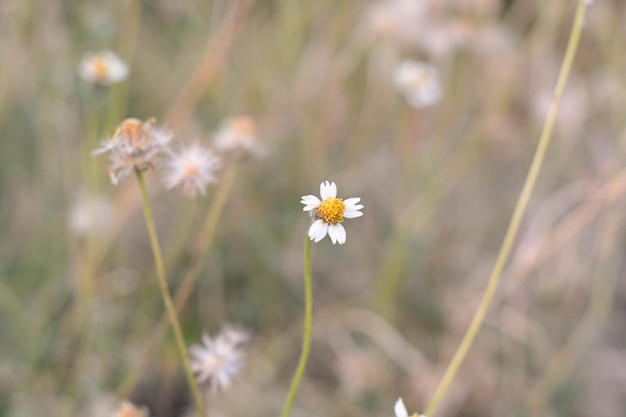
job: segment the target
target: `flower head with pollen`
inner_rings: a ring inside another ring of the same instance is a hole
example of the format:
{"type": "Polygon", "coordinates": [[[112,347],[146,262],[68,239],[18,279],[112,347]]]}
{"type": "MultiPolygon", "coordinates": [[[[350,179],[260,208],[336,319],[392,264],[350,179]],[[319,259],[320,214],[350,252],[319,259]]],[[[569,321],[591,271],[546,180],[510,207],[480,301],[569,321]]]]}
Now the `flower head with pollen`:
{"type": "Polygon", "coordinates": [[[220,167],[220,159],[211,151],[196,144],[191,146],[172,156],[165,164],[165,175],[164,179],[165,185],[169,188],[173,188],[180,185],[184,194],[189,197],[194,198],[199,194],[204,195],[209,184],[218,182],[214,172],[220,167]]]}
{"type": "Polygon", "coordinates": [[[419,414],[415,413],[410,416],[409,415],[407,410],[401,398],[399,398],[395,404],[394,410],[395,414],[396,417],[426,417],[426,416],[422,414],[418,415],[419,414]]]}
{"type": "Polygon", "coordinates": [[[108,152],[110,158],[109,175],[112,183],[116,185],[136,170],[143,171],[155,166],[164,156],[171,154],[170,146],[169,144],[173,136],[168,130],[153,127],[155,120],[151,119],[145,122],[134,118],[127,118],[116,130],[112,137],[103,141],[100,147],[91,154],[96,155],[108,152]]]}
{"type": "Polygon", "coordinates": [[[127,78],[129,70],[125,62],[119,58],[116,54],[110,51],[104,51],[97,53],[86,53],[81,62],[78,69],[78,74],[86,81],[97,86],[108,86],[115,83],[120,82],[127,78]]]}
{"type": "Polygon", "coordinates": [[[344,200],[337,198],[337,188],[334,182],[324,181],[320,186],[320,193],[321,199],[313,195],[302,196],[301,203],[305,205],[303,211],[309,211],[315,219],[309,230],[308,234],[311,240],[318,242],[328,234],[333,244],[337,243],[342,244],[346,242],[346,232],[342,224],[341,224],[345,218],[355,218],[364,215],[360,210],[365,206],[358,204],[361,198],[351,198],[344,200]]]}

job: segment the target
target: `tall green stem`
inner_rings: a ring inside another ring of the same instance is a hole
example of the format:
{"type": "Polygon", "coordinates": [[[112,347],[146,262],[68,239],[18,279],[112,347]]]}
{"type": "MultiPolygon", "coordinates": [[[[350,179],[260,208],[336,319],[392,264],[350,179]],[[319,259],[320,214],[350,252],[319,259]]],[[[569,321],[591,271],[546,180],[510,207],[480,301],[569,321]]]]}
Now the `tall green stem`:
{"type": "MultiPolygon", "coordinates": [[[[192,267],[188,269],[174,297],[175,310],[179,313],[183,309],[196,283],[200,273],[202,260],[207,257],[220,219],[234,181],[237,169],[236,165],[231,165],[225,174],[217,194],[212,203],[201,231],[198,237],[198,251],[192,267]]],[[[167,315],[162,315],[153,331],[144,353],[133,365],[130,371],[120,385],[118,392],[118,396],[125,398],[136,384],[143,369],[153,355],[154,351],[159,347],[169,328],[167,315]]],[[[176,260],[182,249],[175,246],[175,254],[170,257],[172,261],[176,260]]]]}
{"type": "Polygon", "coordinates": [[[187,380],[198,412],[201,417],[206,417],[207,415],[204,408],[199,390],[193,375],[187,353],[187,349],[176,313],[167,284],[161,250],[156,231],[151,207],[142,172],[138,170],[135,171],[142,197],[145,217],[155,261],[155,263],[159,285],[168,315],[174,332],[175,338],[187,380]]]}
{"type": "Polygon", "coordinates": [[[586,6],[583,0],[579,0],[574,21],[567,48],[551,104],[533,160],[497,258],[496,262],[481,302],[469,327],[431,401],[426,409],[426,416],[433,417],[443,397],[448,390],[452,382],[481,327],[498,285],[505,265],[516,237],[521,221],[542,166],[550,140],[559,106],[577,49],[583,24],[586,6]]]}
{"type": "Polygon", "coordinates": [[[310,257],[311,241],[307,235],[305,250],[305,266],[304,270],[305,286],[305,313],[304,334],[301,353],[297,369],[291,384],[291,386],[280,417],[288,417],[291,407],[306,367],[310,349],[312,329],[312,285],[311,278],[310,257]]]}

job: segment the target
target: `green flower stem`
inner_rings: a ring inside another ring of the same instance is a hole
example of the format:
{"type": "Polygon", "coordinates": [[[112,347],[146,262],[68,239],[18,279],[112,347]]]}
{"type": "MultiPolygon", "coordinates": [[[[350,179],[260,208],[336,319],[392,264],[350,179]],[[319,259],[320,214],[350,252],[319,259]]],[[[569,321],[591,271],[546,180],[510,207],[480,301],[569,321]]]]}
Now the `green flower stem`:
{"type": "MultiPolygon", "coordinates": [[[[186,273],[174,297],[175,312],[180,313],[189,297],[199,276],[202,260],[206,258],[211,246],[216,230],[235,178],[237,170],[237,165],[231,165],[222,179],[220,187],[211,204],[199,237],[198,252],[193,265],[186,273]]],[[[168,327],[168,317],[164,313],[161,317],[153,331],[144,353],[132,368],[118,388],[118,396],[125,399],[138,381],[141,372],[154,352],[159,346],[167,333],[168,327]]],[[[176,247],[175,256],[171,257],[172,261],[176,260],[183,249],[176,247]]]]}
{"type": "Polygon", "coordinates": [[[142,197],[146,222],[154,255],[159,285],[166,308],[174,333],[177,345],[187,380],[190,387],[197,410],[201,417],[207,416],[204,408],[199,390],[193,375],[187,353],[187,349],[173,303],[167,285],[163,260],[159,243],[155,228],[152,211],[142,172],[138,170],[135,171],[142,197]]]}
{"type": "Polygon", "coordinates": [[[290,389],[280,417],[288,417],[291,407],[306,367],[310,349],[312,329],[312,290],[311,275],[310,258],[311,240],[307,235],[305,250],[305,266],[304,270],[305,286],[305,313],[304,334],[301,353],[297,369],[292,381],[290,389]]]}
{"type": "Polygon", "coordinates": [[[567,48],[551,104],[531,166],[513,214],[482,300],[474,317],[446,372],[425,412],[426,416],[433,417],[443,397],[448,390],[452,382],[481,327],[494,295],[517,234],[521,221],[542,166],[550,140],[559,106],[577,49],[584,20],[586,6],[583,0],[579,0],[574,21],[567,48]]]}

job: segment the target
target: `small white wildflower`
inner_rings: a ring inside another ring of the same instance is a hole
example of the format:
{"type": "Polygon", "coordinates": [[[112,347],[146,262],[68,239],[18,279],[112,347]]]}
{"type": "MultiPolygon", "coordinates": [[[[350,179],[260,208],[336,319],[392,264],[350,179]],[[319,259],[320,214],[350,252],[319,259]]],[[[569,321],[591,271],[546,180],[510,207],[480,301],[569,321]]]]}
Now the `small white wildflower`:
{"type": "Polygon", "coordinates": [[[309,230],[308,234],[311,240],[318,242],[328,234],[333,244],[337,243],[342,244],[346,242],[346,232],[342,224],[344,218],[355,218],[364,215],[360,210],[365,206],[358,204],[361,198],[351,198],[344,200],[336,198],[337,192],[337,188],[334,182],[324,181],[320,186],[320,192],[321,200],[317,197],[313,195],[302,196],[301,203],[305,205],[303,211],[309,211],[315,219],[309,230]]]}
{"type": "Polygon", "coordinates": [[[244,355],[240,346],[247,338],[247,334],[243,331],[230,327],[226,327],[217,337],[212,338],[206,333],[202,336],[203,345],[194,345],[190,347],[191,363],[192,370],[196,375],[198,382],[209,386],[213,392],[229,388],[233,383],[235,376],[241,371],[244,355]]]}
{"type": "Polygon", "coordinates": [[[259,156],[262,152],[262,148],[259,143],[257,126],[252,118],[245,116],[240,116],[227,119],[223,122],[221,127],[215,135],[214,144],[217,151],[230,158],[237,160],[244,160],[253,157],[259,156]]]}
{"type": "Polygon", "coordinates": [[[109,175],[112,183],[116,185],[136,170],[143,171],[154,166],[163,156],[171,154],[169,143],[173,137],[171,133],[165,129],[153,127],[154,118],[144,122],[134,118],[130,118],[123,121],[111,138],[102,142],[101,147],[92,152],[93,155],[108,153],[110,158],[109,175]]]}
{"type": "MultiPolygon", "coordinates": [[[[396,417],[409,417],[407,410],[401,398],[399,398],[395,404],[394,408],[395,416],[396,417]]],[[[410,417],[418,417],[418,413],[413,413],[410,417]]],[[[421,414],[420,413],[419,417],[426,417],[425,415],[421,414]]]]}
{"type": "Polygon", "coordinates": [[[82,59],[78,68],[78,74],[86,81],[98,86],[108,86],[115,83],[120,82],[127,78],[129,70],[125,62],[119,58],[116,54],[110,51],[104,51],[97,53],[86,53],[82,59]]]}
{"type": "Polygon", "coordinates": [[[422,108],[431,106],[437,103],[442,97],[442,89],[437,69],[432,65],[423,62],[412,60],[404,60],[398,64],[393,73],[393,81],[396,88],[405,98],[409,105],[416,108],[422,108]]]}
{"type": "Polygon", "coordinates": [[[185,149],[169,158],[164,167],[166,171],[164,179],[166,186],[170,189],[180,185],[185,195],[194,198],[199,194],[204,195],[209,184],[218,182],[214,174],[220,165],[220,159],[211,151],[196,144],[190,147],[185,149]]]}
{"type": "Polygon", "coordinates": [[[132,403],[128,401],[124,401],[116,412],[111,415],[111,417],[148,417],[148,409],[145,407],[137,407],[132,403]]]}

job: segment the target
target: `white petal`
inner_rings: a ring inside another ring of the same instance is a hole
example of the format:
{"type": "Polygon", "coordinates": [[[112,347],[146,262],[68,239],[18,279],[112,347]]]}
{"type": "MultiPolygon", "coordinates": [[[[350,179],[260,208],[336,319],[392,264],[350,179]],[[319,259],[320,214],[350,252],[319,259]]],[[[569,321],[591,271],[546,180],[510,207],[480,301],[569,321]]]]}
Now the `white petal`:
{"type": "Polygon", "coordinates": [[[345,206],[347,207],[356,205],[361,199],[357,197],[353,198],[350,198],[343,200],[345,206]]]}
{"type": "Polygon", "coordinates": [[[338,233],[336,227],[336,225],[329,225],[328,230],[328,234],[333,244],[335,244],[337,243],[338,235],[337,237],[338,233]]]}
{"type": "Polygon", "coordinates": [[[343,217],[346,218],[355,218],[360,217],[364,214],[363,213],[357,210],[353,211],[345,211],[343,217]]]}
{"type": "Polygon", "coordinates": [[[309,229],[309,237],[313,238],[317,233],[320,228],[323,224],[323,222],[320,218],[313,223],[311,225],[309,229]]]}
{"type": "Polygon", "coordinates": [[[317,196],[313,195],[307,195],[301,197],[301,203],[309,205],[310,204],[315,203],[319,204],[322,202],[321,201],[317,196]]]}
{"type": "Polygon", "coordinates": [[[345,204],[345,211],[356,211],[360,210],[365,207],[361,204],[355,204],[353,205],[345,204]]]}
{"type": "Polygon", "coordinates": [[[337,224],[333,225],[329,225],[328,229],[328,233],[331,238],[333,242],[333,244],[337,243],[341,244],[345,243],[346,239],[346,232],[344,227],[340,224],[337,224]]]}
{"type": "Polygon", "coordinates": [[[337,192],[337,188],[335,183],[334,182],[324,181],[320,186],[320,195],[323,201],[324,200],[330,198],[336,198],[337,192]]]}
{"type": "Polygon", "coordinates": [[[301,203],[305,205],[305,206],[302,211],[309,211],[315,208],[320,207],[318,206],[322,203],[321,202],[316,196],[310,195],[306,195],[308,196],[302,196],[302,198],[301,203]]]}
{"type": "Polygon", "coordinates": [[[330,183],[330,188],[329,197],[332,198],[336,198],[337,194],[337,187],[335,183],[333,182],[330,183]]]}
{"type": "Polygon", "coordinates": [[[394,408],[395,416],[398,417],[408,417],[408,413],[406,408],[401,398],[399,398],[395,404],[394,408]]]}
{"type": "Polygon", "coordinates": [[[322,223],[322,225],[317,234],[315,238],[315,242],[319,242],[320,241],[327,235],[328,231],[328,226],[330,226],[326,223],[322,223]]]}
{"type": "Polygon", "coordinates": [[[320,195],[322,200],[324,200],[328,198],[330,198],[331,189],[331,185],[328,181],[324,181],[324,182],[320,184],[320,195]]]}
{"type": "Polygon", "coordinates": [[[316,242],[318,242],[325,237],[328,232],[328,224],[322,220],[318,218],[311,226],[309,230],[309,237],[316,242]]]}

